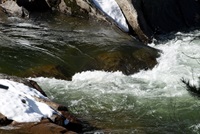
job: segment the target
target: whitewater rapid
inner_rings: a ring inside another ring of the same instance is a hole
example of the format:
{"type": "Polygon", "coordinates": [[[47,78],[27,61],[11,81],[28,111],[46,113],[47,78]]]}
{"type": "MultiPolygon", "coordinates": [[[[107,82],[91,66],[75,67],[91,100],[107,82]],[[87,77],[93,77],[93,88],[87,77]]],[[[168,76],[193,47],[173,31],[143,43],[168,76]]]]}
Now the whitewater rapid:
{"type": "Polygon", "coordinates": [[[181,81],[182,78],[188,80],[193,84],[199,86],[200,68],[200,45],[199,47],[200,40],[199,38],[200,34],[198,30],[187,33],[176,33],[174,38],[158,43],[153,43],[149,45],[162,51],[161,56],[157,59],[158,63],[152,70],[142,70],[135,74],[127,76],[119,72],[89,71],[77,73],[73,76],[72,81],[68,81],[51,78],[42,78],[44,77],[34,78],[50,97],[52,99],[58,102],[68,105],[74,113],[84,117],[92,122],[96,122],[96,125],[105,129],[108,128],[109,132],[116,131],[120,133],[132,133],[137,130],[142,133],[142,131],[155,133],[158,132],[196,132],[200,131],[198,111],[200,110],[200,101],[189,94],[185,86],[181,81]],[[133,126],[138,123],[143,125],[138,128],[133,126]],[[112,129],[110,131],[109,125],[112,129]]]}
{"type": "MultiPolygon", "coordinates": [[[[189,94],[181,80],[183,78],[198,86],[200,73],[200,38],[200,31],[196,30],[188,33],[177,33],[167,37],[163,35],[164,41],[156,41],[148,45],[162,51],[161,56],[157,59],[158,63],[153,69],[147,70],[141,70],[138,73],[127,76],[121,72],[89,71],[76,73],[73,77],[71,81],[40,77],[36,78],[29,78],[38,82],[38,83],[48,96],[56,102],[66,105],[76,116],[109,133],[119,133],[128,134],[136,132],[141,133],[185,133],[200,132],[200,123],[199,119],[200,101],[189,94]]],[[[74,21],[59,19],[56,21],[48,20],[48,29],[45,24],[39,25],[34,20],[34,25],[22,22],[14,17],[9,21],[17,23],[6,27],[2,26],[1,48],[3,52],[1,56],[2,70],[4,71],[16,73],[18,69],[22,72],[31,66],[44,65],[41,63],[63,65],[59,57],[63,58],[66,60],[74,60],[69,57],[65,59],[68,55],[69,51],[74,50],[68,48],[67,45],[74,48],[76,45],[86,47],[83,51],[95,49],[93,46],[95,44],[99,46],[104,45],[111,45],[118,44],[124,41],[131,41],[129,37],[121,36],[122,33],[116,33],[112,27],[92,26],[87,30],[82,30],[85,26],[79,23],[79,18],[74,25],[74,21]],[[74,26],[65,27],[67,22],[74,26]],[[63,29],[74,29],[67,31],[63,31],[63,29]],[[63,25],[56,25],[63,21],[63,25]],[[23,35],[26,31],[26,36],[23,35]]],[[[25,105],[19,100],[18,106],[21,108],[16,109],[16,113],[11,114],[11,119],[16,114],[20,114],[23,109],[23,115],[26,115],[26,110],[31,112],[30,114],[34,112],[30,105],[25,105]]],[[[38,113],[36,118],[26,118],[31,120],[49,116],[51,113],[38,113]]],[[[32,98],[22,97],[20,98],[24,100],[28,103],[34,101],[32,98]]],[[[19,94],[13,95],[15,100],[20,99],[19,94]]],[[[88,21],[81,20],[82,23],[88,23],[88,21]]],[[[118,12],[117,7],[112,10],[118,12]]],[[[6,113],[5,108],[0,109],[6,113]]],[[[20,122],[24,117],[20,116],[20,122]]],[[[43,107],[38,104],[39,109],[43,107]]],[[[2,89],[1,92],[7,92],[2,89]]]]}
{"type": "Polygon", "coordinates": [[[91,71],[89,71],[78,73],[73,76],[72,81],[66,81],[47,78],[42,78],[42,77],[34,79],[41,83],[49,82],[49,87],[45,88],[53,88],[60,87],[56,90],[74,90],[72,89],[89,90],[93,92],[90,94],[95,94],[99,92],[103,94],[106,93],[127,93],[132,94],[138,96],[150,96],[148,95],[157,96],[165,96],[172,97],[186,95],[188,94],[183,85],[181,81],[182,78],[188,79],[193,84],[198,85],[198,78],[200,75],[199,61],[200,55],[200,48],[199,46],[200,40],[195,38],[199,36],[199,31],[195,31],[192,33],[185,34],[183,33],[176,33],[176,38],[168,41],[167,43],[155,44],[156,43],[148,44],[152,47],[162,50],[162,54],[158,59],[158,64],[151,70],[142,70],[138,73],[128,76],[125,75],[120,72],[91,71]]]}

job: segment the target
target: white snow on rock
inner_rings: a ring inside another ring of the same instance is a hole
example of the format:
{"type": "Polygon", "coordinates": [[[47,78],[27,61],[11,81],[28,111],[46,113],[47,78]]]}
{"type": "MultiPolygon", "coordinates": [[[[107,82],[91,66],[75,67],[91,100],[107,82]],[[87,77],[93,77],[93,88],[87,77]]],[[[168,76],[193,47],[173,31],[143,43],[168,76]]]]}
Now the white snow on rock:
{"type": "Polygon", "coordinates": [[[54,110],[44,103],[36,101],[35,97],[46,99],[48,99],[35,89],[29,87],[21,83],[16,82],[5,79],[0,79],[0,85],[6,86],[9,88],[7,89],[0,86],[0,113],[1,113],[9,119],[19,122],[38,122],[43,118],[51,117],[54,112],[54,110]]]}
{"type": "Polygon", "coordinates": [[[93,0],[94,4],[102,11],[116,22],[119,27],[126,32],[130,31],[129,30],[128,25],[124,16],[120,8],[115,0],[93,0]]]}

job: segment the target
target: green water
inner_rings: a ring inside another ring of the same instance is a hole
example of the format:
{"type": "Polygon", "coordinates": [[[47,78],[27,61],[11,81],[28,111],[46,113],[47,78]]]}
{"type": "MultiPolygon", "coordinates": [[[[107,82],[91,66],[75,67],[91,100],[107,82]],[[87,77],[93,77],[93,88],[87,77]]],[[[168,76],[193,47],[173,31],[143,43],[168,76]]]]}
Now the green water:
{"type": "Polygon", "coordinates": [[[1,37],[0,42],[1,51],[0,55],[1,59],[0,58],[1,65],[0,69],[2,73],[12,74],[19,75],[23,72],[29,69],[37,66],[50,65],[57,65],[61,66],[67,70],[70,70],[68,75],[72,75],[83,68],[88,62],[92,61],[94,56],[98,54],[107,50],[111,50],[120,46],[134,44],[134,40],[130,37],[118,29],[114,26],[110,27],[107,23],[103,22],[98,22],[95,20],[87,20],[80,18],[75,18],[63,15],[46,13],[47,14],[36,14],[28,20],[11,17],[6,20],[2,20],[0,26],[0,33],[1,37]]]}
{"type": "Polygon", "coordinates": [[[45,91],[51,99],[62,104],[68,105],[70,110],[79,118],[87,122],[98,129],[95,131],[89,131],[85,133],[101,133],[124,134],[137,133],[141,134],[145,133],[156,134],[173,133],[171,134],[184,133],[199,133],[200,129],[200,103],[199,99],[192,97],[186,90],[180,79],[184,77],[190,79],[194,84],[198,83],[196,78],[200,76],[199,60],[191,59],[190,56],[195,57],[200,57],[199,35],[199,31],[193,31],[190,33],[177,33],[174,38],[166,42],[148,44],[164,52],[158,60],[159,64],[151,70],[141,71],[135,74],[127,76],[119,72],[90,71],[77,73],[88,61],[93,60],[93,56],[104,51],[110,51],[119,47],[137,44],[138,42],[115,27],[99,21],[69,17],[62,15],[48,14],[39,14],[33,17],[29,20],[25,20],[17,18],[11,18],[0,21],[0,66],[0,72],[13,75],[23,76],[31,68],[49,65],[58,65],[67,70],[69,76],[74,75],[71,81],[40,77],[34,78],[45,91]]]}

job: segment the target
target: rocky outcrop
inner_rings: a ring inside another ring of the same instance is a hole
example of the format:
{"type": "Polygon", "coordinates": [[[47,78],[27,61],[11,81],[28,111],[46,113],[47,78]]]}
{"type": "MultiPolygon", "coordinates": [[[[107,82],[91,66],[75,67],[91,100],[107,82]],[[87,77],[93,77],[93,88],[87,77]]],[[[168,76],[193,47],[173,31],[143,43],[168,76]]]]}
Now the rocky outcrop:
{"type": "Polygon", "coordinates": [[[0,126],[4,126],[8,125],[12,123],[12,120],[9,120],[7,117],[0,113],[0,126]]]}
{"type": "MultiPolygon", "coordinates": [[[[150,42],[155,34],[167,33],[195,27],[200,27],[200,4],[199,0],[190,0],[192,1],[184,0],[156,0],[152,1],[146,0],[116,0],[116,1],[124,14],[129,25],[130,31],[128,32],[132,35],[136,35],[139,39],[145,43],[150,42]]],[[[83,17],[87,18],[92,16],[99,19],[108,21],[112,23],[114,21],[108,17],[94,4],[92,0],[36,0],[32,1],[26,0],[16,0],[17,4],[21,7],[25,8],[29,11],[44,11],[52,9],[55,9],[63,13],[74,16],[83,17]]],[[[21,10],[17,9],[19,10],[15,13],[21,14],[21,10]]],[[[22,15],[27,12],[22,11],[22,15]]],[[[8,9],[5,8],[7,12],[8,9]]],[[[11,7],[11,5],[7,7],[11,7]]],[[[8,0],[5,2],[10,1],[8,0]]],[[[16,5],[15,8],[16,10],[16,5]]]]}
{"type": "MultiPolygon", "coordinates": [[[[126,18],[130,28],[131,29],[130,34],[136,34],[139,38],[139,39],[145,43],[151,41],[154,35],[163,33],[167,33],[175,31],[185,30],[189,28],[200,27],[200,4],[199,0],[190,0],[192,1],[184,0],[156,0],[152,1],[146,0],[116,0],[116,1],[120,7],[126,18]]],[[[59,5],[65,8],[67,12],[73,15],[77,15],[82,16],[83,11],[87,14],[95,16],[98,18],[106,18],[104,17],[98,17],[104,14],[100,11],[96,11],[99,9],[95,9],[95,5],[91,1],[85,0],[66,0],[59,5]]],[[[107,18],[106,19],[110,21],[114,21],[107,18]]],[[[59,11],[64,11],[63,8],[59,11]]]]}
{"type": "Polygon", "coordinates": [[[12,0],[7,0],[9,1],[0,1],[0,7],[1,11],[2,11],[8,15],[11,16],[16,16],[23,17],[28,16],[28,11],[25,10],[27,9],[23,9],[25,8],[19,6],[16,2],[12,0]]]}
{"type": "Polygon", "coordinates": [[[142,30],[139,23],[138,18],[139,14],[138,13],[131,2],[131,0],[126,0],[120,1],[122,0],[116,0],[118,4],[123,12],[129,24],[135,33],[138,35],[139,39],[145,43],[148,43],[150,39],[142,30]]]}
{"type": "MultiPolygon", "coordinates": [[[[46,104],[57,111],[58,111],[58,114],[53,114],[51,118],[45,118],[40,121],[41,122],[24,123],[20,123],[13,120],[9,119],[4,115],[1,112],[0,115],[0,126],[9,127],[15,129],[7,130],[8,132],[17,133],[29,133],[33,134],[46,133],[51,134],[60,133],[64,133],[69,134],[82,132],[82,126],[81,121],[80,121],[70,113],[67,107],[56,103],[49,100],[33,96],[38,102],[44,103],[46,104]],[[66,120],[67,118],[67,122],[66,124],[66,120]]],[[[31,80],[29,80],[13,76],[9,76],[2,74],[0,74],[0,79],[5,79],[13,81],[22,83],[30,87],[35,89],[41,93],[45,96],[46,96],[45,92],[41,89],[37,83],[31,80]]],[[[3,89],[4,91],[4,87],[0,87],[2,91],[3,89]]],[[[4,132],[6,130],[0,130],[0,132],[4,132]]]]}
{"type": "Polygon", "coordinates": [[[0,14],[1,18],[0,16],[0,21],[6,19],[7,17],[7,15],[5,13],[3,8],[1,6],[0,9],[0,14]]]}
{"type": "Polygon", "coordinates": [[[22,124],[24,125],[18,124],[14,125],[15,127],[19,127],[20,125],[20,129],[16,130],[15,129],[14,132],[15,134],[15,130],[16,132],[16,134],[19,133],[27,133],[27,129],[28,131],[28,133],[35,134],[77,134],[76,132],[72,131],[69,130],[64,127],[57,125],[53,123],[47,119],[42,119],[44,120],[40,120],[42,121],[38,123],[32,123],[22,124]]]}
{"type": "MultiPolygon", "coordinates": [[[[133,35],[135,32],[141,41],[146,42],[150,41],[155,33],[165,33],[193,27],[200,27],[200,2],[197,0],[192,0],[189,2],[186,0],[171,0],[167,1],[163,0],[157,0],[153,1],[145,0],[123,0],[125,1],[116,0],[121,9],[125,16],[130,27],[134,31],[130,31],[133,35]]],[[[48,10],[52,8],[56,9],[64,13],[74,16],[85,17],[94,16],[100,19],[106,20],[113,21],[106,17],[102,12],[97,9],[92,1],[86,0],[36,0],[32,1],[26,0],[17,0],[16,2],[21,7],[18,7],[12,3],[14,2],[9,0],[1,4],[3,8],[4,7],[7,12],[14,14],[24,14],[24,11],[18,8],[22,7],[30,11],[41,11],[48,10]],[[8,3],[9,6],[6,6],[5,3],[8,3]]]]}
{"type": "Polygon", "coordinates": [[[139,24],[140,23],[143,30],[143,31],[147,31],[153,35],[153,34],[168,33],[174,31],[178,31],[194,27],[200,27],[200,18],[199,20],[200,12],[200,4],[199,0],[189,0],[191,1],[185,0],[156,0],[152,1],[146,0],[132,0],[134,6],[138,13],[139,24]]]}

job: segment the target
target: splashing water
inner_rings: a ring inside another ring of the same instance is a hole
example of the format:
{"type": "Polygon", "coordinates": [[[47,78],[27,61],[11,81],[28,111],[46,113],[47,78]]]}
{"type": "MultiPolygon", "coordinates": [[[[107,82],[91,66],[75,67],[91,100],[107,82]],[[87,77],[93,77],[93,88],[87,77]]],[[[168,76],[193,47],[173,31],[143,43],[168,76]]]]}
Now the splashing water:
{"type": "Polygon", "coordinates": [[[34,78],[42,87],[55,101],[66,104],[69,106],[72,111],[85,120],[103,130],[104,133],[170,133],[168,132],[177,133],[198,133],[200,129],[199,125],[200,121],[200,116],[198,111],[200,110],[200,100],[190,96],[181,80],[183,78],[189,79],[192,84],[198,85],[198,78],[200,75],[200,47],[199,30],[188,33],[176,33],[176,37],[165,42],[154,44],[156,43],[148,44],[151,46],[161,50],[163,52],[160,58],[157,59],[159,63],[151,70],[143,71],[142,69],[139,73],[127,76],[119,72],[90,71],[78,73],[73,76],[72,81],[67,81],[49,78],[34,78]]]}
{"type": "MultiPolygon", "coordinates": [[[[196,30],[189,33],[176,33],[174,38],[158,43],[153,43],[149,45],[158,49],[162,50],[161,56],[158,60],[158,65],[151,70],[146,71],[142,70],[138,73],[127,76],[119,72],[90,71],[77,73],[73,76],[72,81],[68,81],[49,78],[34,78],[50,97],[57,102],[68,105],[71,111],[79,117],[100,129],[105,133],[121,133],[125,134],[136,133],[198,133],[200,130],[200,117],[199,112],[200,100],[191,96],[186,90],[185,86],[181,81],[182,78],[188,79],[192,84],[199,85],[198,78],[200,75],[200,49],[199,42],[200,31],[196,30]]],[[[7,72],[15,72],[16,68],[19,70],[24,70],[34,63],[38,63],[38,59],[43,59],[39,62],[56,63],[54,62],[63,63],[63,57],[69,56],[65,47],[67,42],[70,48],[79,49],[73,46],[75,41],[77,44],[90,46],[95,43],[100,46],[114,44],[126,40],[131,40],[126,36],[122,36],[116,32],[111,28],[100,26],[87,26],[88,30],[84,30],[86,26],[80,24],[80,20],[76,21],[70,20],[63,20],[63,24],[56,21],[50,20],[49,26],[43,22],[42,25],[32,25],[32,22],[24,23],[19,19],[17,24],[13,24],[0,26],[1,42],[0,41],[1,51],[1,67],[8,68],[7,72]],[[65,22],[71,22],[68,26],[65,22]]]]}

